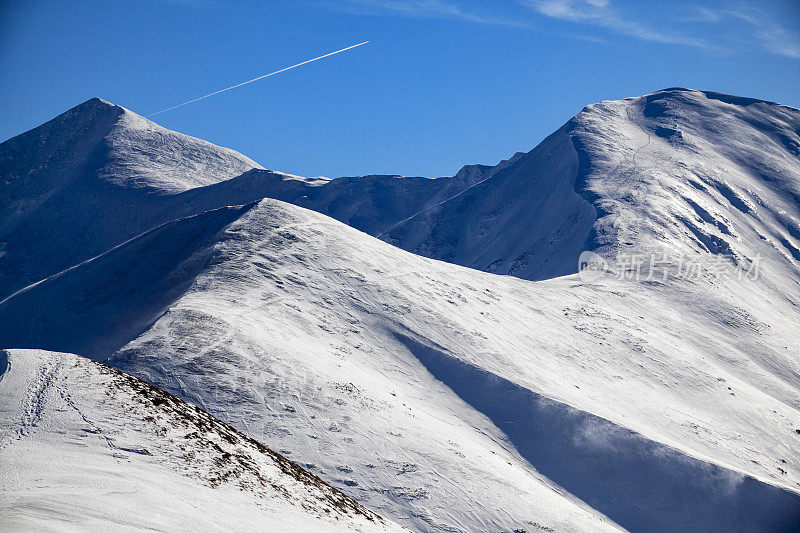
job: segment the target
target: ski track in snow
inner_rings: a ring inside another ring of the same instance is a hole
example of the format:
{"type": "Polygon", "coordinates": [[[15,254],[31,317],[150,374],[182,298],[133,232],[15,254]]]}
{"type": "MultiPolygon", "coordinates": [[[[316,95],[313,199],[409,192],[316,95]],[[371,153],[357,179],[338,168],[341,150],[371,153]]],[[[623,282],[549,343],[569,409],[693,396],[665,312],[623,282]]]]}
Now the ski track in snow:
{"type": "Polygon", "coordinates": [[[52,385],[53,376],[59,369],[59,364],[52,361],[47,361],[37,368],[35,379],[30,384],[23,400],[22,416],[20,422],[20,426],[17,432],[20,437],[27,437],[33,428],[37,426],[44,410],[46,401],[52,385]]]}

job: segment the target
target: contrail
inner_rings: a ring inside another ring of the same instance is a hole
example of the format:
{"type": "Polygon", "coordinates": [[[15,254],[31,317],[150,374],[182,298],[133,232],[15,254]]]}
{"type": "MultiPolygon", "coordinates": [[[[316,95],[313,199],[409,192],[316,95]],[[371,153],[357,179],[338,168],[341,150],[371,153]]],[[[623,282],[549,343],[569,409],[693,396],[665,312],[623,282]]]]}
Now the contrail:
{"type": "Polygon", "coordinates": [[[366,44],[371,41],[366,41],[308,60],[252,79],[208,94],[156,112],[145,116],[149,117],[171,110],[178,108],[183,106],[209,97],[259,80],[265,78],[287,71],[314,61],[316,61],[366,44]]]}

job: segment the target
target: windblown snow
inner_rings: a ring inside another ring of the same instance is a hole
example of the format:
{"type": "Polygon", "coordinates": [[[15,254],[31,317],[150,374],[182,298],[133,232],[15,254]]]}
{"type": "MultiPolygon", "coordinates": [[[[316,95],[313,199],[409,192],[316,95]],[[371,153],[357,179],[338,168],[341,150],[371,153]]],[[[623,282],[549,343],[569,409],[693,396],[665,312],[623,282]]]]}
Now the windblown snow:
{"type": "MultiPolygon", "coordinates": [[[[772,103],[686,89],[669,89],[649,95],[590,105],[532,151],[494,166],[467,166],[452,178],[303,178],[261,169],[243,156],[168,132],[123,109],[93,100],[44,125],[53,144],[64,116],[83,125],[84,136],[64,126],[64,147],[101,146],[103,164],[70,171],[92,195],[91,210],[52,209],[43,198],[56,183],[74,178],[56,172],[64,163],[35,162],[34,151],[48,161],[66,161],[62,151],[29,147],[44,135],[36,129],[0,145],[1,190],[12,199],[0,216],[5,255],[0,258],[0,346],[79,353],[149,381],[281,453],[379,514],[417,531],[552,531],[642,530],[765,531],[795,530],[800,522],[800,290],[800,110],[772,103]],[[606,264],[604,271],[578,274],[578,256],[587,249],[606,264]],[[164,166],[181,167],[172,183],[164,166]]],[[[54,193],[71,207],[82,201],[67,188],[54,193]]]]}

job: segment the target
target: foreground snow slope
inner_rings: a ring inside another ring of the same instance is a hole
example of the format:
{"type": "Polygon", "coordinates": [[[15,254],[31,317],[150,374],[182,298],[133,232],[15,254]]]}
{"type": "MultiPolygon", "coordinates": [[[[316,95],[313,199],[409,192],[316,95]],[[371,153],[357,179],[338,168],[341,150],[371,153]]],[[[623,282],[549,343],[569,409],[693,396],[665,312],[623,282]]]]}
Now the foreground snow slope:
{"type": "Polygon", "coordinates": [[[3,530],[94,530],[213,531],[248,530],[271,531],[401,531],[399,527],[379,517],[288,460],[197,409],[144,382],[87,359],[69,354],[29,350],[0,351],[0,477],[0,512],[3,530]]]}
{"type": "Polygon", "coordinates": [[[209,212],[164,226],[18,295],[0,305],[0,337],[13,346],[42,342],[61,350],[101,346],[111,331],[115,342],[92,355],[142,377],[203,408],[291,457],[381,513],[419,530],[531,528],[532,523],[556,529],[595,529],[613,526],[597,510],[628,529],[781,530],[800,520],[799,406],[797,312],[787,301],[768,302],[759,280],[702,278],[651,283],[605,278],[586,283],[573,276],[536,283],[488,274],[412,255],[319,214],[271,199],[260,203],[209,212]],[[184,287],[181,295],[164,292],[169,286],[184,287]],[[143,333],[125,324],[147,324],[143,333]]]}

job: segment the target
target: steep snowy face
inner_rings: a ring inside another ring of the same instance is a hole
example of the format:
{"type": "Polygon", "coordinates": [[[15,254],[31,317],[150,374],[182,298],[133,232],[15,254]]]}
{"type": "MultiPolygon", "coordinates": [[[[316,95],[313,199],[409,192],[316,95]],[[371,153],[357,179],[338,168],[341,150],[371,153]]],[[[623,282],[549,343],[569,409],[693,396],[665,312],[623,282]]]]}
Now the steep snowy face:
{"type": "Polygon", "coordinates": [[[124,109],[96,98],[73,108],[43,125],[0,144],[0,194],[3,199],[3,208],[0,212],[0,234],[5,234],[27,218],[53,195],[69,186],[87,169],[97,168],[104,155],[103,140],[123,113],[124,109]]]}
{"type": "Polygon", "coordinates": [[[206,141],[168,130],[128,110],[124,111],[110,133],[104,138],[108,148],[107,163],[97,172],[100,178],[122,187],[148,189],[162,193],[175,193],[228,180],[254,168],[261,168],[257,163],[235,151],[214,145],[206,141]]]}
{"type": "Polygon", "coordinates": [[[595,208],[574,189],[579,166],[579,161],[566,128],[561,128],[529,153],[515,158],[492,175],[453,197],[401,222],[379,236],[383,240],[417,254],[499,274],[509,274],[526,279],[543,279],[575,272],[579,254],[584,249],[586,238],[595,220],[595,208]]]}
{"type": "Polygon", "coordinates": [[[229,149],[215,146],[205,141],[170,131],[126,109],[94,97],[38,127],[0,144],[0,189],[6,205],[0,215],[0,232],[5,232],[24,220],[50,197],[87,180],[99,179],[125,188],[145,188],[154,193],[173,193],[226,180],[259,166],[248,158],[229,149]]]}
{"type": "Polygon", "coordinates": [[[788,106],[714,93],[677,89],[669,89],[641,97],[590,105],[569,123],[570,134],[582,161],[577,188],[592,201],[599,214],[588,246],[611,258],[630,250],[639,252],[667,250],[673,254],[698,252],[727,255],[735,262],[750,264],[758,255],[772,262],[780,277],[796,280],[800,263],[800,110],[788,106]]]}
{"type": "Polygon", "coordinates": [[[800,256],[800,110],[762,101],[682,89],[669,89],[645,96],[591,105],[528,154],[503,171],[437,207],[409,219],[382,236],[387,242],[426,256],[492,272],[536,280],[576,272],[581,250],[594,250],[612,258],[627,251],[668,251],[674,255],[697,251],[734,255],[747,263],[757,254],[783,262],[795,280],[800,256]]]}
{"type": "Polygon", "coordinates": [[[0,454],[0,513],[3,517],[3,527],[12,530],[104,530],[124,528],[158,531],[225,531],[236,530],[313,531],[402,531],[396,524],[388,522],[293,463],[195,407],[185,403],[147,383],[90,360],[70,354],[28,350],[0,350],[0,454]]]}

